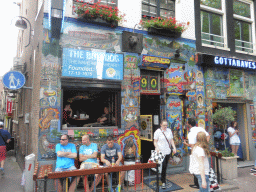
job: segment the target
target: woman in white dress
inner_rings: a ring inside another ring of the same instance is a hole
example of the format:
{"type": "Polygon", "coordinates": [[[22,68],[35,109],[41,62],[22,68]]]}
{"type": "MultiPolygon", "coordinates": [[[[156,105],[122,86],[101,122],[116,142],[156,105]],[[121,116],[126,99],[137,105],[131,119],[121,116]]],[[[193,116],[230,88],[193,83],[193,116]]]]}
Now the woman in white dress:
{"type": "Polygon", "coordinates": [[[209,192],[210,190],[210,186],[209,188],[210,183],[209,178],[209,164],[208,157],[210,156],[209,145],[205,132],[198,132],[197,137],[197,141],[192,150],[192,153],[190,157],[190,164],[189,169],[190,173],[195,175],[197,177],[199,185],[199,192],[209,192]]]}
{"type": "Polygon", "coordinates": [[[237,152],[240,144],[241,143],[240,140],[239,135],[238,137],[239,129],[237,127],[237,123],[238,122],[234,121],[232,122],[231,123],[231,127],[228,128],[227,131],[229,134],[230,139],[230,143],[232,151],[232,154],[233,152],[235,156],[237,156],[237,152]]]}

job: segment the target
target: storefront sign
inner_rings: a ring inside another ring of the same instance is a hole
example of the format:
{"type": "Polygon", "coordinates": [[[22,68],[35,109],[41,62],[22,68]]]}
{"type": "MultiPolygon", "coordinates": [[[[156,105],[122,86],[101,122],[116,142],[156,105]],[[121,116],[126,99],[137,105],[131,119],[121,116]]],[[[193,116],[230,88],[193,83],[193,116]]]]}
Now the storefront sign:
{"type": "Polygon", "coordinates": [[[168,68],[171,62],[171,60],[169,58],[159,57],[148,55],[143,55],[142,57],[142,61],[140,65],[139,66],[143,67],[160,68],[164,68],[164,69],[168,68]]]}
{"type": "Polygon", "coordinates": [[[12,113],[12,99],[11,98],[7,98],[6,107],[6,113],[12,113]]]}
{"type": "Polygon", "coordinates": [[[100,79],[123,80],[123,54],[108,53],[104,52],[80,50],[78,49],[64,48],[63,51],[62,75],[62,76],[73,77],[78,77],[91,78],[100,79]]]}
{"type": "Polygon", "coordinates": [[[239,59],[229,58],[218,56],[216,56],[203,54],[201,56],[201,62],[199,58],[199,64],[207,66],[218,66],[223,67],[234,68],[247,69],[256,70],[256,63],[252,61],[241,60],[239,59]]]}

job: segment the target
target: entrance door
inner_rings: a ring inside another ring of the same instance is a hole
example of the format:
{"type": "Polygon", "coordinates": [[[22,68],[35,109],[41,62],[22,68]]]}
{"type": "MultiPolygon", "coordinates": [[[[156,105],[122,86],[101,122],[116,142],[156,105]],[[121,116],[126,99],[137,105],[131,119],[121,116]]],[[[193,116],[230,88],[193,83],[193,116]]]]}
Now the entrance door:
{"type": "MultiPolygon", "coordinates": [[[[248,133],[246,109],[246,104],[244,103],[225,103],[219,102],[217,103],[213,103],[214,106],[216,106],[216,109],[219,105],[222,107],[232,107],[232,109],[236,111],[235,121],[237,121],[238,125],[239,132],[239,136],[241,143],[240,147],[239,145],[238,153],[239,159],[237,160],[249,160],[249,152],[248,137],[248,133]]],[[[220,148],[222,151],[224,148],[224,144],[222,140],[217,138],[215,138],[215,146],[216,148],[220,148]],[[223,143],[223,146],[220,145],[216,146],[216,144],[220,144],[223,143]]],[[[229,141],[229,136],[228,139],[226,141],[226,145],[229,149],[230,146],[229,141]]],[[[230,123],[229,123],[225,131],[227,130],[227,129],[230,125],[230,123]]],[[[214,132],[215,134],[217,130],[214,130],[214,132]]],[[[223,134],[223,130],[218,130],[221,131],[223,134]]]]}
{"type": "MultiPolygon", "coordinates": [[[[160,127],[159,116],[160,118],[160,95],[141,95],[140,102],[140,114],[143,115],[152,115],[152,121],[153,135],[155,131],[155,130],[160,127]]],[[[141,151],[143,158],[143,163],[146,163],[150,157],[151,153],[151,150],[154,150],[155,148],[153,144],[153,139],[152,137],[152,141],[145,140],[141,140],[141,151]]]]}

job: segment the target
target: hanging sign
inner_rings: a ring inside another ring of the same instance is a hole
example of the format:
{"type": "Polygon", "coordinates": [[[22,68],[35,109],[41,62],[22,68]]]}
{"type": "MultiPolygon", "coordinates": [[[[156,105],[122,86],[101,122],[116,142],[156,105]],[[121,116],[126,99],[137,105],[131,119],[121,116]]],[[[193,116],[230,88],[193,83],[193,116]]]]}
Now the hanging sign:
{"type": "Polygon", "coordinates": [[[100,79],[119,80],[123,80],[123,54],[109,53],[104,52],[106,51],[88,51],[84,50],[67,48],[63,48],[62,76],[73,77],[78,77],[91,78],[100,79]]]}
{"type": "Polygon", "coordinates": [[[7,73],[3,76],[3,83],[6,88],[13,90],[19,89],[23,87],[25,83],[26,79],[25,81],[25,76],[21,73],[17,71],[11,71],[7,73]]]}
{"type": "Polygon", "coordinates": [[[12,113],[12,99],[11,98],[7,98],[6,107],[6,113],[12,113]]]}
{"type": "Polygon", "coordinates": [[[146,68],[151,68],[166,69],[168,68],[171,62],[171,59],[170,58],[160,57],[153,56],[149,55],[142,55],[142,60],[140,64],[139,63],[139,67],[146,68]]]}

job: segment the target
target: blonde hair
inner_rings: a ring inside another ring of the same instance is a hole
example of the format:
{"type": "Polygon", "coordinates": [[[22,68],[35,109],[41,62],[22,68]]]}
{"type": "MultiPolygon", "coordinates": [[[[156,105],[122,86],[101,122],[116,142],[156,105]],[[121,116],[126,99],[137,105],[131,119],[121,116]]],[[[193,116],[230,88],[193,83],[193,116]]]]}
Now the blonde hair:
{"type": "Polygon", "coordinates": [[[194,147],[195,148],[197,146],[201,147],[201,149],[202,147],[204,151],[206,155],[206,156],[210,156],[209,144],[207,140],[207,138],[205,132],[198,132],[197,137],[197,141],[194,147]]]}

